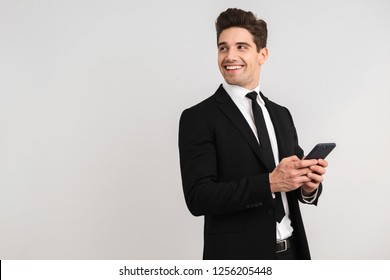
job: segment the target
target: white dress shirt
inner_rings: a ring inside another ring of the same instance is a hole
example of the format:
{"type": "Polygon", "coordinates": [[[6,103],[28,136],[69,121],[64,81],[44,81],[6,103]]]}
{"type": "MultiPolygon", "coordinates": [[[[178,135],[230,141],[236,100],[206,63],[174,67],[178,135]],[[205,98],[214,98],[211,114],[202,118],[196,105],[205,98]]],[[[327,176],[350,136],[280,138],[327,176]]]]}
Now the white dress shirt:
{"type": "MultiPolygon", "coordinates": [[[[250,99],[246,97],[246,94],[252,91],[259,93],[259,86],[252,90],[248,90],[239,86],[227,84],[225,81],[222,85],[232,99],[243,115],[251,128],[254,134],[258,141],[257,131],[253,116],[251,101],[250,99]]],[[[270,140],[275,163],[276,167],[279,163],[279,155],[277,141],[275,132],[274,127],[269,114],[268,110],[266,109],[264,101],[258,93],[257,101],[261,108],[262,109],[270,140]]],[[[293,229],[291,225],[291,221],[289,217],[289,210],[287,198],[285,192],[281,192],[281,195],[285,212],[286,214],[280,223],[276,222],[276,234],[277,240],[285,239],[291,236],[293,232],[293,229]]],[[[276,196],[273,194],[274,198],[276,196]]]]}

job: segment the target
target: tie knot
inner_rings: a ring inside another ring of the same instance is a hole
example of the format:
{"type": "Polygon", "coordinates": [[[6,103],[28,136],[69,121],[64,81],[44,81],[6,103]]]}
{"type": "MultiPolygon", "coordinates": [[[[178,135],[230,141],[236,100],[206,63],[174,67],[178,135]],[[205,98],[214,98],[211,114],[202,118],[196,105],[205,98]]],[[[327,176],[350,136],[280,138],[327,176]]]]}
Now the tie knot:
{"type": "Polygon", "coordinates": [[[257,98],[258,93],[254,91],[251,91],[253,92],[249,92],[247,95],[246,93],[246,97],[252,100],[253,101],[255,101],[257,98]]]}

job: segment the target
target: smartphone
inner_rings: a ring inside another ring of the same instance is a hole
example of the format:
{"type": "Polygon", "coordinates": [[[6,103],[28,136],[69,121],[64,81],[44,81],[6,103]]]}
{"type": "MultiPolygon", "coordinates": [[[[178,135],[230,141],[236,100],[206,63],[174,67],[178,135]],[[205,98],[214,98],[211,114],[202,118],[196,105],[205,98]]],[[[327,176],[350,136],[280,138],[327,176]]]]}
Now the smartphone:
{"type": "Polygon", "coordinates": [[[334,143],[320,143],[316,145],[305,158],[306,159],[325,159],[328,154],[335,148],[336,144],[334,143]]]}

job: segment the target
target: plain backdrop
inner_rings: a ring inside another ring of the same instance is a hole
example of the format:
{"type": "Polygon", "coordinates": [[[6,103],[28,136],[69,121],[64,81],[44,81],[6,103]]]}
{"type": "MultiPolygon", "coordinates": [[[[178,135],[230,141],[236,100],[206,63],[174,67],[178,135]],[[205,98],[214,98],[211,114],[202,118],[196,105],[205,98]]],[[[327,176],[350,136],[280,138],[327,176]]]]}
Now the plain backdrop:
{"type": "Polygon", "coordinates": [[[300,0],[296,1],[222,1],[78,0],[64,1],[42,0],[0,0],[0,259],[201,259],[203,243],[203,217],[192,217],[186,207],[182,192],[177,139],[179,118],[182,111],[212,95],[222,81],[217,65],[216,37],[214,23],[219,13],[232,6],[252,11],[268,23],[269,35],[268,46],[270,55],[261,72],[261,90],[270,99],[289,108],[294,118],[302,148],[307,152],[318,142],[337,142],[337,147],[327,159],[330,163],[324,184],[324,192],[318,207],[302,205],[302,209],[313,259],[390,259],[389,181],[390,143],[390,2],[386,0],[348,1],[339,0],[323,1],[300,0]]]}

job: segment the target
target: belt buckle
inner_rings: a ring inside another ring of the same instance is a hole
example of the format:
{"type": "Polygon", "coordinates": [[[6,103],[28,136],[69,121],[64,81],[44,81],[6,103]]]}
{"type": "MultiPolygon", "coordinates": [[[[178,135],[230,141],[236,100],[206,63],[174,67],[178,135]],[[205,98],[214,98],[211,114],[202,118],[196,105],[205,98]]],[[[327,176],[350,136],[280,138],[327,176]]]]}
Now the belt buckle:
{"type": "Polygon", "coordinates": [[[288,248],[287,239],[283,239],[285,240],[281,240],[276,243],[281,244],[285,245],[283,246],[284,248],[280,250],[279,250],[275,253],[279,253],[287,251],[288,248]]]}

